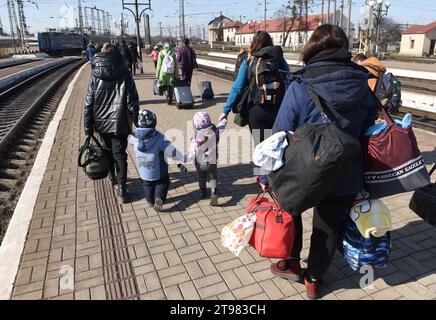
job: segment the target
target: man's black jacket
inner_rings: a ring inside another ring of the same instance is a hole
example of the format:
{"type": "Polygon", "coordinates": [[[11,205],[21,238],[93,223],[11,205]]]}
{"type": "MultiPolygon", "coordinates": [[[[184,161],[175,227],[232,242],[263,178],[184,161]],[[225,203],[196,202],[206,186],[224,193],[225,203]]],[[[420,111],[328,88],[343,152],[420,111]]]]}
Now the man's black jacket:
{"type": "Polygon", "coordinates": [[[118,53],[99,53],[94,58],[92,62],[92,72],[85,104],[85,108],[84,125],[85,131],[90,132],[94,129],[101,134],[112,134],[122,137],[128,136],[131,132],[131,122],[137,123],[139,107],[139,99],[135,84],[122,55],[118,53]]]}

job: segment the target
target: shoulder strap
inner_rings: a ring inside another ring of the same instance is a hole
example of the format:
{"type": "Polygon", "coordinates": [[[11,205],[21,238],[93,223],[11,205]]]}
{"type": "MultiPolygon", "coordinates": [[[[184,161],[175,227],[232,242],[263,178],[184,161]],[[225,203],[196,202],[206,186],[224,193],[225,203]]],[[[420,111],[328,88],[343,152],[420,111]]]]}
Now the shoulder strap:
{"type": "Polygon", "coordinates": [[[326,120],[330,121],[324,110],[320,97],[311,89],[306,86],[306,88],[308,91],[318,111],[319,111],[322,116],[324,120],[324,122],[328,122],[326,120]]]}
{"type": "Polygon", "coordinates": [[[436,170],[436,162],[433,167],[430,171],[429,173],[430,177],[436,170]]]}

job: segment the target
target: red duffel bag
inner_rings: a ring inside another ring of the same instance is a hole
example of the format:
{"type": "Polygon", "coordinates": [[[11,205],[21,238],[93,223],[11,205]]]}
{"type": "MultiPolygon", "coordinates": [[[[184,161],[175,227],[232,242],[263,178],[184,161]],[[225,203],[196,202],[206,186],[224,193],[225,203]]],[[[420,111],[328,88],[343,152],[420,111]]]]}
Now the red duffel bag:
{"type": "Polygon", "coordinates": [[[247,213],[256,213],[256,221],[254,230],[250,241],[250,245],[255,248],[261,257],[268,258],[274,258],[285,259],[290,257],[293,248],[295,233],[295,227],[293,217],[279,206],[274,196],[270,192],[273,202],[272,202],[261,194],[249,201],[247,208],[247,213]]]}
{"type": "Polygon", "coordinates": [[[412,125],[406,128],[396,125],[393,120],[384,108],[379,103],[379,108],[388,127],[380,133],[372,136],[364,136],[362,139],[362,147],[364,155],[364,161],[365,188],[369,193],[372,198],[380,198],[411,191],[424,187],[430,184],[430,178],[423,158],[418,147],[417,141],[412,129],[412,125]]]}

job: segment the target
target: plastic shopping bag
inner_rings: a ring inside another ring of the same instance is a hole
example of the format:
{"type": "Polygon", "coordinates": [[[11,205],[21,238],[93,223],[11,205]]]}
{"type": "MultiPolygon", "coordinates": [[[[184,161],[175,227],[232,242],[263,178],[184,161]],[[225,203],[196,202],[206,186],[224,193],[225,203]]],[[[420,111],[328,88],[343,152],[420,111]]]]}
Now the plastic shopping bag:
{"type": "Polygon", "coordinates": [[[222,246],[228,249],[237,256],[239,256],[243,248],[247,247],[253,232],[256,219],[256,215],[253,213],[242,216],[224,227],[221,234],[221,242],[222,246]]]}
{"type": "Polygon", "coordinates": [[[137,69],[140,70],[143,68],[143,62],[139,59],[137,59],[136,66],[137,69]]]}

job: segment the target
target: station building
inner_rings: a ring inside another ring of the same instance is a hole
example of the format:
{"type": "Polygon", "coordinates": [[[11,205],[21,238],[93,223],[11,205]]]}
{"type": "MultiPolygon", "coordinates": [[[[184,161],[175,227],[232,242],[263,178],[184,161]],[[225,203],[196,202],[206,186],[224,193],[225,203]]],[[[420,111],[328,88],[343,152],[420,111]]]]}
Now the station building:
{"type": "Polygon", "coordinates": [[[426,25],[420,25],[414,26],[410,28],[403,32],[402,37],[400,51],[400,55],[420,57],[425,56],[430,56],[435,55],[436,35],[436,21],[426,25]]]}

